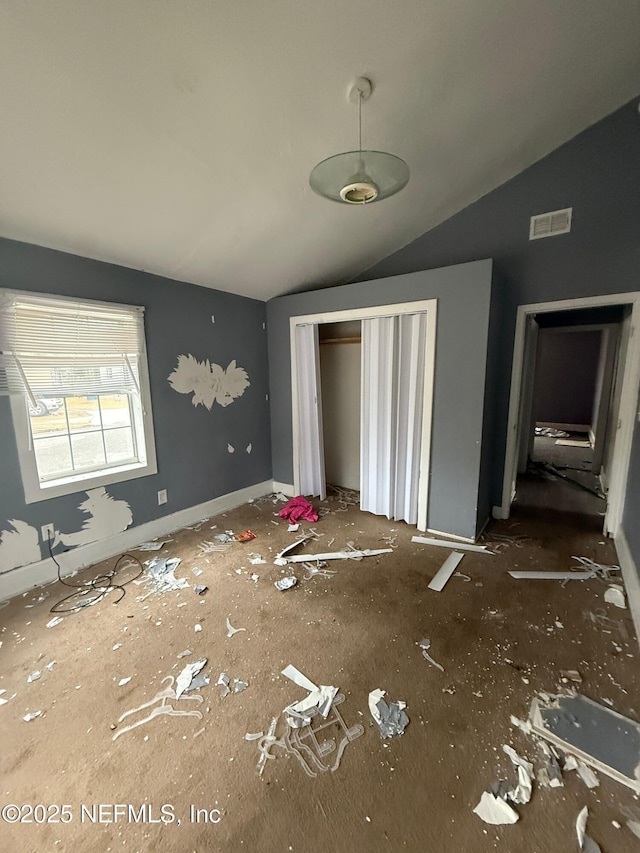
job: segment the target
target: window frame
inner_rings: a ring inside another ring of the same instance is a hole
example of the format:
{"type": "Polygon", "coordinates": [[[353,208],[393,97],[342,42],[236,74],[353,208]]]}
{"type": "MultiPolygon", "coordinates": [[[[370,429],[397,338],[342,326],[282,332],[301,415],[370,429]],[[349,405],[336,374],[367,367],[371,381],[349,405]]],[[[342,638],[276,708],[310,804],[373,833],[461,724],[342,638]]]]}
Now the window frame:
{"type": "MultiPolygon", "coordinates": [[[[11,413],[25,500],[27,505],[95,488],[123,482],[158,473],[146,343],[146,331],[143,318],[141,350],[138,361],[141,415],[132,419],[132,425],[146,457],[146,462],[130,462],[123,465],[110,466],[98,472],[94,471],[69,475],[43,482],[39,478],[34,443],[32,439],[27,396],[23,394],[9,394],[11,413]]],[[[120,306],[124,309],[130,309],[138,306],[94,300],[73,296],[64,296],[45,293],[36,293],[28,291],[29,298],[55,299],[106,306],[112,308],[120,306]]],[[[9,290],[9,292],[22,293],[26,292],[9,290]]],[[[136,407],[132,407],[134,416],[136,407]]]]}

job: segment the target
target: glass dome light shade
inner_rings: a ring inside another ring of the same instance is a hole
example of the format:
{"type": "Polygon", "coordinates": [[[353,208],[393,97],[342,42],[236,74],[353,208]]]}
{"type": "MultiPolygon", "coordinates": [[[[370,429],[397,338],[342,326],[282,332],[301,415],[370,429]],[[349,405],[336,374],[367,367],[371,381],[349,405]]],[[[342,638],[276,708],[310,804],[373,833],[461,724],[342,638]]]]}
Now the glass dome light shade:
{"type": "Polygon", "coordinates": [[[363,204],[382,200],[400,191],[409,181],[409,168],[402,159],[386,152],[372,151],[347,151],[330,157],[315,166],[310,175],[309,182],[312,189],[321,196],[340,203],[363,204]]]}

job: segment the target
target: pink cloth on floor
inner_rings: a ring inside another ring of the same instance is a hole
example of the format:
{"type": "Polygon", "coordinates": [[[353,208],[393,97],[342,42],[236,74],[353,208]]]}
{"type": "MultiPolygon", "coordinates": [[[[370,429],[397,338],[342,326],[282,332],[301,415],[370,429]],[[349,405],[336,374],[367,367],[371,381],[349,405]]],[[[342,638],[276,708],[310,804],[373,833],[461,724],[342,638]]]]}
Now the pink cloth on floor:
{"type": "Polygon", "coordinates": [[[280,517],[284,519],[288,519],[293,524],[297,523],[301,520],[312,522],[317,522],[319,517],[313,506],[307,499],[302,496],[298,496],[288,501],[279,513],[280,517]]]}

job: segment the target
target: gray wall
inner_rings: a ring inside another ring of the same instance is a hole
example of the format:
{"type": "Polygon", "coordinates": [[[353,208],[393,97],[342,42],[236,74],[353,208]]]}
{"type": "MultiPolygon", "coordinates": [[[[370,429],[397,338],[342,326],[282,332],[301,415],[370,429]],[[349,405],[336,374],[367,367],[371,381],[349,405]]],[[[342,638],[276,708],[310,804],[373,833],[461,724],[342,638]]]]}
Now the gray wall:
{"type": "Polygon", "coordinates": [[[602,336],[601,331],[564,331],[557,329],[539,329],[533,400],[533,413],[535,422],[555,422],[569,424],[591,425],[602,336]]]}
{"type": "Polygon", "coordinates": [[[289,319],[293,316],[437,298],[438,304],[431,483],[428,524],[430,528],[470,538],[475,536],[478,525],[478,506],[488,507],[488,500],[479,491],[488,331],[492,276],[492,261],[486,260],[455,267],[403,275],[391,280],[371,281],[277,298],[267,304],[269,360],[270,369],[273,464],[274,480],[293,483],[290,340],[289,319]]]}
{"type": "Polygon", "coordinates": [[[630,466],[626,500],[623,517],[623,526],[631,551],[634,556],[636,566],[640,566],[640,453],[638,449],[640,445],[640,425],[636,419],[634,438],[634,452],[631,459],[630,466]]]}
{"type": "MultiPolygon", "coordinates": [[[[487,404],[491,407],[494,426],[491,439],[483,444],[483,471],[490,480],[492,503],[500,504],[506,437],[509,389],[517,305],[610,293],[640,290],[640,189],[640,120],[636,99],[590,128],[519,175],[361,275],[358,281],[397,275],[490,257],[494,260],[494,296],[492,300],[487,404]],[[529,216],[570,206],[574,208],[571,234],[528,242],[529,216]]],[[[632,453],[632,475],[628,483],[627,506],[639,506],[640,494],[640,438],[637,428],[632,453]]],[[[637,535],[634,555],[640,566],[640,541],[637,535]]]]}
{"type": "MultiPolygon", "coordinates": [[[[145,306],[145,322],[158,468],[157,474],[106,487],[113,498],[126,500],[131,506],[134,526],[271,478],[268,376],[264,303],[253,300],[31,245],[0,239],[0,287],[19,289],[145,306]],[[179,394],[171,388],[166,378],[177,365],[177,355],[190,353],[200,360],[209,359],[225,368],[233,358],[247,371],[251,383],[242,396],[224,408],[215,403],[211,411],[192,405],[191,395],[179,394]],[[169,503],[158,507],[157,490],[168,488],[169,503]],[[227,453],[228,441],[237,448],[234,454],[227,453]],[[244,451],[249,442],[253,445],[251,455],[244,451]]],[[[9,519],[21,519],[38,528],[44,523],[53,522],[58,530],[78,530],[83,520],[76,508],[85,494],[81,493],[25,505],[8,397],[0,397],[0,532],[9,519]]]]}

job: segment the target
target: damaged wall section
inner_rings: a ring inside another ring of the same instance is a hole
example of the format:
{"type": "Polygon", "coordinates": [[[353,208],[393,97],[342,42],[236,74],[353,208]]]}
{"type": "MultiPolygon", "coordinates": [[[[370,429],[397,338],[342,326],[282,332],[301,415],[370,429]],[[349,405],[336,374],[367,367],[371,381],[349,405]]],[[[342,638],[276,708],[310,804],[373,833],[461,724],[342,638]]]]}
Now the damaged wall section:
{"type": "MultiPolygon", "coordinates": [[[[265,310],[262,302],[36,246],[0,239],[0,287],[145,306],[145,327],[158,467],[158,473],[107,487],[111,498],[129,505],[135,526],[271,479],[270,438],[265,310]],[[176,394],[168,380],[181,354],[187,353],[203,362],[209,360],[225,367],[235,360],[247,373],[251,384],[233,399],[233,405],[193,406],[191,394],[176,394]],[[227,453],[229,441],[252,452],[227,453]],[[167,489],[169,502],[159,507],[157,492],[167,489]]],[[[56,530],[73,531],[80,529],[87,518],[77,509],[86,492],[80,482],[78,493],[32,503],[25,503],[8,396],[0,398],[0,433],[3,442],[0,457],[0,531],[9,529],[8,520],[15,519],[30,525],[37,539],[42,524],[54,523],[56,530]]],[[[40,560],[29,551],[22,565],[40,560]]]]}

